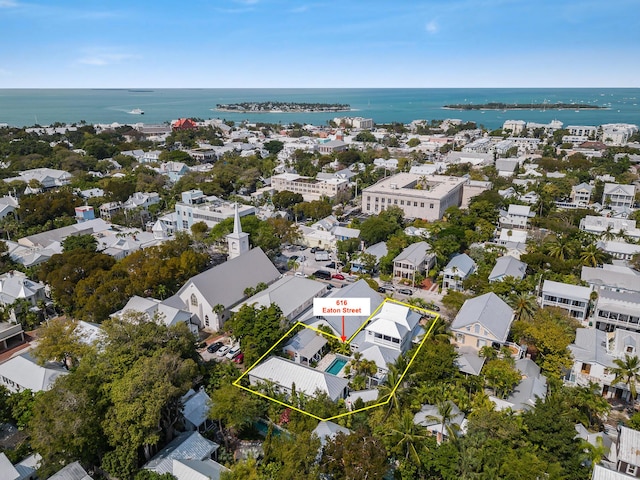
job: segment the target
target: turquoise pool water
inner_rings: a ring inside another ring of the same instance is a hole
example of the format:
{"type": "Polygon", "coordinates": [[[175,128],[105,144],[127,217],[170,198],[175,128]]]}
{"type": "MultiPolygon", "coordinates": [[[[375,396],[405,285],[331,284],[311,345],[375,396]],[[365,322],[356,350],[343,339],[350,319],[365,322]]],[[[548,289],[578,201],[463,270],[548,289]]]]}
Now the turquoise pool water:
{"type": "MultiPolygon", "coordinates": [[[[253,423],[253,427],[257,430],[262,437],[267,437],[269,426],[264,420],[260,419],[253,423]]],[[[281,429],[274,425],[272,433],[274,436],[279,437],[281,434],[281,429]]]]}
{"type": "Polygon", "coordinates": [[[330,374],[337,375],[347,362],[347,360],[336,358],[331,364],[325,371],[330,374]]]}

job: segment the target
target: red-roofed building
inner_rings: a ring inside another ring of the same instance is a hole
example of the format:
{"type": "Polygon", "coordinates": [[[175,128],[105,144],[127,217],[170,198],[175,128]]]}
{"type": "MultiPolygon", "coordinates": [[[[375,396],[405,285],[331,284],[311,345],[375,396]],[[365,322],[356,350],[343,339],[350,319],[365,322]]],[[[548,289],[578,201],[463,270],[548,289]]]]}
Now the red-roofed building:
{"type": "Polygon", "coordinates": [[[182,118],[172,123],[172,129],[175,130],[195,130],[198,128],[195,122],[192,120],[188,118],[182,118]]]}

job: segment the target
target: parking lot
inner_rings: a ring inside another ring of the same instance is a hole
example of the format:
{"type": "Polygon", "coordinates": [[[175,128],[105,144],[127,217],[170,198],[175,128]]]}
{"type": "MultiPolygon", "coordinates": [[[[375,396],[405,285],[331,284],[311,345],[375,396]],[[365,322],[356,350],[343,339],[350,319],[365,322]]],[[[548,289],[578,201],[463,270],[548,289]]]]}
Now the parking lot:
{"type": "Polygon", "coordinates": [[[217,342],[221,342],[224,347],[232,348],[231,338],[227,336],[218,336],[220,337],[211,338],[206,340],[206,347],[198,349],[198,352],[204,361],[229,361],[225,356],[227,351],[225,351],[225,355],[219,355],[219,350],[212,353],[207,350],[209,346],[217,342]]]}

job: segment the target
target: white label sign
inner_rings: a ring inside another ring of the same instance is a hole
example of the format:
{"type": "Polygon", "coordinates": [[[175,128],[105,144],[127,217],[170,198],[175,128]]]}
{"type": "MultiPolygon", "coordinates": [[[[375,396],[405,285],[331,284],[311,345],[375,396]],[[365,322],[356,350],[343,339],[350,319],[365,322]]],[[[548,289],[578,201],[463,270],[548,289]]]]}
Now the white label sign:
{"type": "Polygon", "coordinates": [[[313,307],[313,312],[314,316],[370,316],[370,298],[314,298],[313,307]]]}

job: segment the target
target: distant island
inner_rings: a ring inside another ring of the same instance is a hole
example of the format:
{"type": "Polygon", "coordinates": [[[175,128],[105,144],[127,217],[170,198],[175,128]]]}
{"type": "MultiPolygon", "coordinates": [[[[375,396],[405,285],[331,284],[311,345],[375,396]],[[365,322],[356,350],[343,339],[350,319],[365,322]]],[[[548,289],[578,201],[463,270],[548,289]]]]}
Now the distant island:
{"type": "Polygon", "coordinates": [[[228,112],[249,113],[302,113],[325,112],[329,112],[350,111],[350,104],[312,103],[282,102],[268,101],[270,102],[245,102],[229,104],[217,104],[215,110],[228,112]]]}
{"type": "Polygon", "coordinates": [[[511,104],[496,102],[489,102],[491,103],[479,104],[454,104],[446,105],[442,108],[448,109],[465,110],[517,110],[540,109],[559,110],[563,109],[586,110],[606,109],[608,107],[602,107],[597,105],[569,103],[539,103],[517,104],[511,104]]]}

